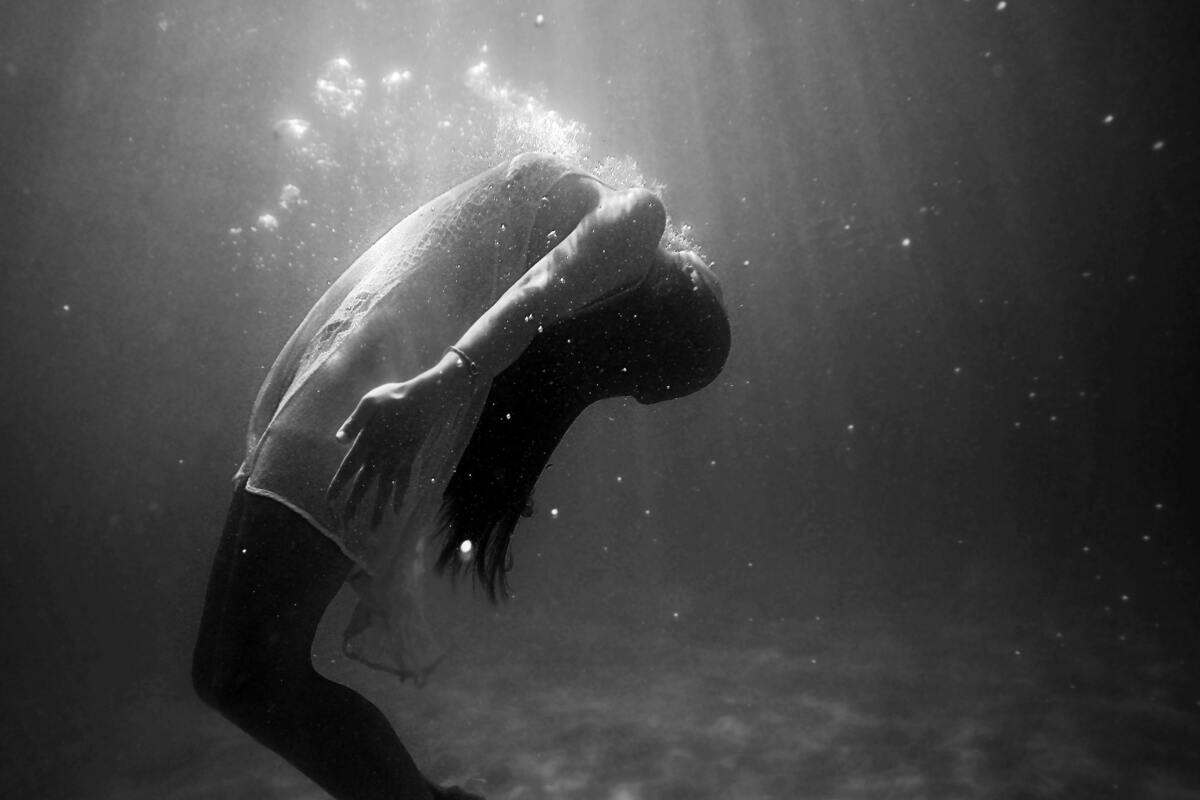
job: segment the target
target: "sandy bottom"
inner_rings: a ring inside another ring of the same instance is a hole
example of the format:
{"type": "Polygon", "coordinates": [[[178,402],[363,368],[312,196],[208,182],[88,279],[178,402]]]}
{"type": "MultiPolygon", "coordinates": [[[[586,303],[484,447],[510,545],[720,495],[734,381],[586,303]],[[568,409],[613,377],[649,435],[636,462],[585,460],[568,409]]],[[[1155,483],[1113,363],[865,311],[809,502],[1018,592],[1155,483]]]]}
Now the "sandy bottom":
{"type": "MultiPolygon", "coordinates": [[[[840,627],[823,622],[660,628],[631,633],[627,628],[571,625],[507,617],[496,620],[487,636],[459,644],[453,657],[423,690],[398,684],[352,665],[331,662],[332,650],[318,654],[329,675],[353,684],[386,710],[421,767],[438,781],[459,783],[494,800],[666,800],[824,798],[1200,798],[1200,709],[1171,668],[1150,658],[1139,668],[1113,669],[1117,653],[1081,655],[1051,642],[1023,651],[984,631],[928,626],[927,632],[902,634],[881,619],[840,627]]],[[[117,739],[120,753],[113,773],[76,796],[114,798],[321,798],[322,791],[182,692],[152,692],[131,707],[117,739]]]]}

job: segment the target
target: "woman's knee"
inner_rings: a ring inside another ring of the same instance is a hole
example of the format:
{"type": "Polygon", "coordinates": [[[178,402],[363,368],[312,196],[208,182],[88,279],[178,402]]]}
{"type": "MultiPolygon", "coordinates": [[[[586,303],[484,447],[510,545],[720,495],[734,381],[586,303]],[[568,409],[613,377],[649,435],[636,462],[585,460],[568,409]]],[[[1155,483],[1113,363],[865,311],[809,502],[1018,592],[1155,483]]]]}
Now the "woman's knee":
{"type": "MultiPolygon", "coordinates": [[[[239,672],[232,664],[228,663],[202,641],[197,644],[193,653],[191,673],[193,689],[204,703],[218,710],[223,710],[233,702],[243,680],[239,680],[237,676],[239,672]]],[[[246,675],[244,669],[241,674],[246,675]]]]}
{"type": "Polygon", "coordinates": [[[285,695],[308,683],[316,674],[309,657],[298,657],[284,649],[267,647],[255,652],[230,648],[217,654],[198,646],[193,656],[192,679],[194,689],[201,700],[218,711],[227,714],[272,704],[285,695]]]}

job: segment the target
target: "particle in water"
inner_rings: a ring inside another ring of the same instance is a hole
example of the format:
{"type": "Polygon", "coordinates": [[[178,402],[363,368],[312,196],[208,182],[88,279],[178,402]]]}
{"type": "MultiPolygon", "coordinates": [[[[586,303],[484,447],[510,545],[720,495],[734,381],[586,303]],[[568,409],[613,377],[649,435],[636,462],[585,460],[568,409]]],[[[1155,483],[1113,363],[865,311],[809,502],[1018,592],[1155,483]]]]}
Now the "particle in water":
{"type": "Polygon", "coordinates": [[[1160,139],[1154,142],[1151,149],[1156,152],[1163,150],[1165,147],[1165,140],[1160,139]]]}
{"type": "Polygon", "coordinates": [[[552,508],[550,511],[550,517],[557,519],[559,515],[559,508],[552,508]]]}
{"type": "Polygon", "coordinates": [[[472,542],[469,540],[464,540],[460,545],[459,549],[461,553],[465,555],[471,553],[473,546],[472,542]]]}
{"type": "Polygon", "coordinates": [[[320,108],[326,113],[344,118],[354,115],[359,111],[365,87],[365,81],[353,71],[349,60],[343,57],[339,57],[330,61],[322,74],[316,81],[314,92],[314,98],[320,108]]]}
{"type": "Polygon", "coordinates": [[[301,197],[300,189],[293,184],[288,183],[282,187],[279,198],[279,204],[281,208],[288,210],[295,206],[304,204],[304,200],[301,197]]]}
{"type": "Polygon", "coordinates": [[[238,236],[242,234],[244,228],[240,227],[231,227],[229,230],[229,234],[232,236],[238,236]]]}
{"type": "Polygon", "coordinates": [[[288,118],[277,121],[273,126],[275,137],[292,142],[298,142],[304,137],[310,127],[310,123],[302,119],[296,118],[288,118]]]}
{"type": "Polygon", "coordinates": [[[1111,125],[1115,120],[1115,116],[1110,113],[1105,115],[1102,121],[1104,125],[1111,125]]]}
{"type": "Polygon", "coordinates": [[[906,237],[901,240],[901,246],[908,249],[911,245],[911,238],[906,237]]]}
{"type": "Polygon", "coordinates": [[[620,483],[623,482],[623,476],[617,474],[616,478],[616,482],[620,483]]]}
{"type": "Polygon", "coordinates": [[[847,433],[854,433],[855,429],[855,425],[853,423],[846,425],[846,429],[847,433]]]}
{"type": "Polygon", "coordinates": [[[258,218],[255,228],[270,231],[276,231],[279,226],[279,221],[275,216],[269,213],[264,213],[258,218]]]}
{"type": "Polygon", "coordinates": [[[1163,503],[1159,502],[1158,502],[1154,504],[1154,509],[1157,511],[1162,511],[1164,507],[1163,503]]]}
{"type": "Polygon", "coordinates": [[[1006,0],[999,0],[996,5],[996,10],[1000,12],[1004,11],[1007,7],[1007,3],[1006,0]]]}
{"type": "Polygon", "coordinates": [[[411,82],[413,77],[412,72],[407,70],[396,70],[386,75],[382,78],[381,83],[387,91],[394,91],[411,82]]]}
{"type": "Polygon", "coordinates": [[[957,375],[961,375],[963,369],[959,366],[955,366],[953,369],[954,374],[957,375]]]}
{"type": "Polygon", "coordinates": [[[650,516],[652,511],[648,508],[643,510],[645,511],[643,512],[645,516],[650,516]]]}
{"type": "Polygon", "coordinates": [[[534,25],[539,28],[543,27],[546,20],[544,14],[538,13],[534,18],[534,25]]]}

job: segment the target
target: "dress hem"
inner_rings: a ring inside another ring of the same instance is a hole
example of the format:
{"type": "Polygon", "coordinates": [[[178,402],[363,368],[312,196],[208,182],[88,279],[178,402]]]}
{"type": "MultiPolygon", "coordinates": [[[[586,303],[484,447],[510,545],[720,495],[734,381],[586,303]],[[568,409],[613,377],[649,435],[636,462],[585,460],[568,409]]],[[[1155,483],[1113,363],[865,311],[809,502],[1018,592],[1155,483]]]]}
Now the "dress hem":
{"type": "Polygon", "coordinates": [[[248,479],[244,487],[246,491],[276,501],[299,515],[303,518],[319,532],[339,547],[342,553],[354,563],[356,567],[368,574],[373,574],[366,564],[362,557],[350,551],[341,539],[333,534],[312,515],[284,497],[272,491],[251,485],[248,479]]]}

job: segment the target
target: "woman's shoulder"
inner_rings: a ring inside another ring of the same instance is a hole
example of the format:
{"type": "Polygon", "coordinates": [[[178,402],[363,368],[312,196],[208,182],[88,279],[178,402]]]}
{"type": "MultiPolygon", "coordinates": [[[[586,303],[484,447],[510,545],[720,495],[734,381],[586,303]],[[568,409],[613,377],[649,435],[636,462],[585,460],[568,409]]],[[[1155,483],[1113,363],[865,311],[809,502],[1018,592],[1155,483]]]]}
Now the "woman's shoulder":
{"type": "Polygon", "coordinates": [[[514,156],[504,166],[504,176],[506,185],[511,189],[526,189],[540,196],[566,177],[577,175],[584,178],[588,174],[581,165],[556,155],[544,152],[530,151],[514,156]]]}

